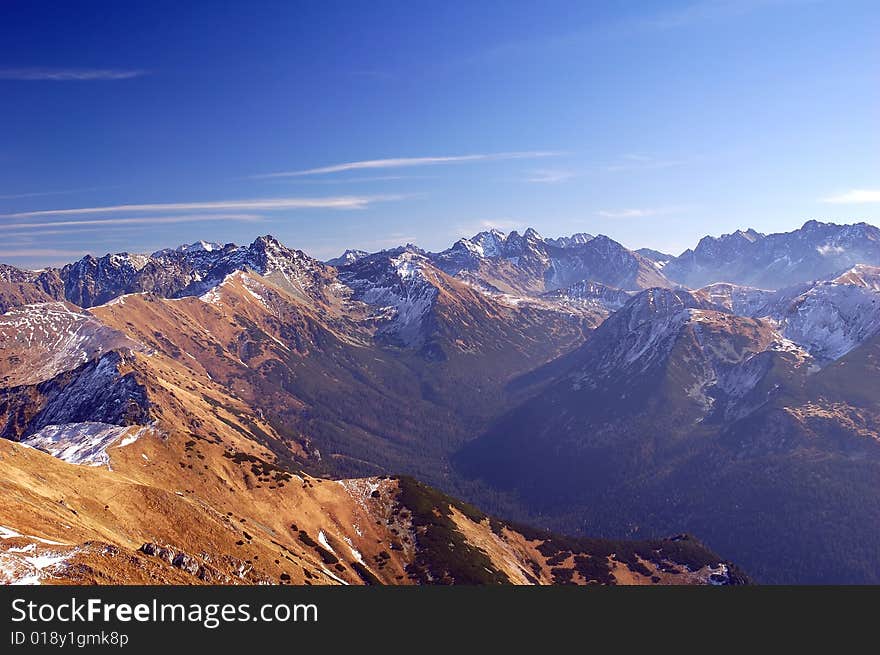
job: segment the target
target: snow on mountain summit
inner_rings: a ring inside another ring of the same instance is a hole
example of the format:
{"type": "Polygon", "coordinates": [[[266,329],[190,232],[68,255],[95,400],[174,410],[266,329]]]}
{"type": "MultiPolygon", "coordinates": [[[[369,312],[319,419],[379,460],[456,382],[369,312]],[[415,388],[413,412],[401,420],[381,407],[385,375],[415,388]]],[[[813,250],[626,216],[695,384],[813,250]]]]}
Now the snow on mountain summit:
{"type": "Polygon", "coordinates": [[[365,251],[356,249],[346,249],[340,256],[326,261],[326,263],[331,266],[338,267],[354,263],[360,259],[369,255],[369,253],[365,251]]]}
{"type": "Polygon", "coordinates": [[[709,236],[702,238],[696,248],[687,250],[664,266],[663,272],[670,279],[694,288],[717,282],[725,282],[771,289],[779,289],[829,276],[858,264],[880,265],[880,229],[866,223],[842,225],[809,220],[801,228],[786,233],[762,234],[753,230],[739,231],[716,238],[709,236]]]}
{"type": "Polygon", "coordinates": [[[776,313],[785,336],[806,348],[817,357],[826,360],[835,360],[843,356],[868,339],[880,333],[880,286],[876,277],[878,269],[872,267],[875,278],[860,275],[855,268],[832,281],[817,283],[776,313]],[[866,284],[865,277],[871,281],[866,284]]]}
{"type": "Polygon", "coordinates": [[[425,255],[410,249],[400,249],[380,253],[359,259],[340,273],[340,278],[354,293],[354,298],[370,305],[388,310],[391,314],[390,319],[380,329],[380,333],[394,341],[409,347],[419,346],[425,341],[425,324],[439,290],[427,280],[422,269],[431,263],[425,255]]]}
{"type": "Polygon", "coordinates": [[[176,250],[180,252],[197,251],[199,250],[209,252],[222,249],[222,244],[211,242],[201,240],[188,244],[178,246],[176,250]]]}
{"type": "Polygon", "coordinates": [[[506,234],[497,230],[488,231],[457,241],[451,248],[432,255],[433,262],[448,274],[468,281],[478,288],[491,288],[508,292],[540,293],[564,288],[582,281],[588,281],[629,290],[636,290],[653,286],[671,286],[652,261],[627,249],[607,236],[593,236],[582,232],[569,237],[543,238],[534,228],[528,228],[521,234],[516,231],[506,234]]]}
{"type": "Polygon", "coordinates": [[[838,359],[862,343],[880,332],[880,267],[859,264],[831,279],[793,286],[775,291],[748,287],[727,283],[717,283],[703,288],[696,293],[738,315],[752,317],[765,317],[775,321],[786,338],[808,350],[817,359],[824,362],[838,359]]]}

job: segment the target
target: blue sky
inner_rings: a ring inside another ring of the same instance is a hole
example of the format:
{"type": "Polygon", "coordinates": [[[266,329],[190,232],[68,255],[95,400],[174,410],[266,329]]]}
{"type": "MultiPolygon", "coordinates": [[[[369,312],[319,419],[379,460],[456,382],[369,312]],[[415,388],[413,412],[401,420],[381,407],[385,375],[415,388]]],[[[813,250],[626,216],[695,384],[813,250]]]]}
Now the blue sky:
{"type": "Polygon", "coordinates": [[[88,252],[147,251],[198,239],[242,243],[266,232],[323,259],[350,247],[375,250],[411,241],[432,250],[489,226],[507,230],[533,226],[543,234],[604,233],[631,247],[650,247],[678,253],[703,236],[752,227],[766,232],[792,230],[808,219],[880,222],[880,4],[871,0],[689,0],[677,2],[355,2],[147,3],[55,3],[6,1],[0,27],[0,260],[29,268],[68,261],[88,252]]]}

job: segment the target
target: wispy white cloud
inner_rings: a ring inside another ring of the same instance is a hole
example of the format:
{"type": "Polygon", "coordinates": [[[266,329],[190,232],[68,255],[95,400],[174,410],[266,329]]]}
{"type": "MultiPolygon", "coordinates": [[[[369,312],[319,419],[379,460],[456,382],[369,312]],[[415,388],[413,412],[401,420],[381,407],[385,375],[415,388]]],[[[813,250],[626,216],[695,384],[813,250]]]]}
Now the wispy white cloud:
{"type": "Polygon", "coordinates": [[[104,81],[129,79],[145,75],[146,71],[138,70],[112,69],[61,69],[39,68],[8,68],[0,70],[0,79],[5,80],[34,81],[104,81]]]}
{"type": "Polygon", "coordinates": [[[108,227],[134,225],[170,224],[183,223],[217,221],[238,222],[257,222],[262,220],[261,215],[249,214],[195,214],[196,215],[134,217],[77,220],[4,223],[0,222],[0,231],[16,230],[21,231],[35,230],[47,228],[74,230],[86,226],[108,227]]]}
{"type": "Polygon", "coordinates": [[[369,176],[330,178],[321,178],[317,179],[308,177],[284,178],[278,178],[267,181],[272,183],[289,185],[294,184],[298,185],[302,184],[317,185],[330,185],[396,181],[437,179],[437,176],[421,175],[382,175],[378,176],[369,176]]]}
{"type": "Polygon", "coordinates": [[[0,215],[9,218],[23,218],[43,216],[80,215],[132,212],[209,211],[215,210],[244,211],[267,211],[297,209],[363,209],[373,202],[402,199],[398,194],[384,196],[350,196],[311,198],[263,198],[240,200],[176,203],[133,204],[77,208],[44,210],[10,213],[0,215]]]}
{"type": "Polygon", "coordinates": [[[599,216],[607,218],[635,218],[653,216],[658,214],[658,210],[654,209],[646,209],[628,208],[630,209],[612,210],[601,210],[597,212],[599,216]]]}
{"type": "Polygon", "coordinates": [[[527,183],[554,184],[565,182],[577,176],[577,173],[569,170],[551,169],[540,169],[531,172],[530,176],[526,178],[527,183]]]}
{"type": "Polygon", "coordinates": [[[293,177],[339,173],[348,171],[393,168],[486,161],[529,159],[557,156],[559,152],[539,151],[526,151],[522,152],[490,153],[452,156],[395,158],[358,161],[308,169],[255,175],[250,176],[255,179],[265,179],[283,177],[293,177]]]}
{"type": "Polygon", "coordinates": [[[612,210],[599,210],[596,215],[606,218],[613,218],[617,219],[624,218],[640,218],[667,215],[688,211],[694,207],[693,205],[680,205],[676,206],[672,206],[648,208],[627,208],[612,210]]]}
{"type": "Polygon", "coordinates": [[[0,195],[0,200],[17,199],[57,195],[61,195],[90,192],[100,190],[104,190],[119,187],[90,187],[92,188],[73,189],[69,190],[53,191],[32,192],[0,195]]]}
{"type": "Polygon", "coordinates": [[[822,199],[822,202],[836,204],[859,204],[880,203],[880,190],[874,189],[854,189],[840,194],[828,197],[822,199]]]}
{"type": "Polygon", "coordinates": [[[385,238],[377,239],[359,243],[359,248],[371,252],[384,249],[392,248],[418,242],[418,237],[412,233],[401,233],[391,233],[385,238]]]}
{"type": "Polygon", "coordinates": [[[55,249],[51,248],[16,248],[14,249],[0,249],[0,258],[9,259],[40,257],[57,257],[80,256],[85,252],[82,250],[55,249]]]}
{"type": "Polygon", "coordinates": [[[649,156],[637,154],[626,154],[619,157],[617,161],[602,167],[606,172],[620,172],[659,169],[663,169],[682,165],[686,162],[682,160],[670,159],[661,159],[649,156]]]}
{"type": "Polygon", "coordinates": [[[466,222],[456,225],[450,233],[456,237],[470,237],[480,232],[493,230],[498,230],[504,232],[523,229],[529,222],[511,218],[499,218],[497,219],[485,219],[466,222]]]}
{"type": "MultiPolygon", "coordinates": [[[[6,231],[0,228],[3,238],[13,238],[21,241],[26,240],[32,243],[36,238],[40,238],[51,235],[65,235],[70,236],[73,230],[78,234],[83,233],[102,233],[95,236],[95,240],[105,243],[107,234],[114,233],[118,234],[121,228],[126,226],[116,227],[117,228],[98,225],[92,226],[76,226],[69,228],[60,227],[52,229],[24,229],[18,228],[18,231],[6,231]]],[[[149,229],[149,225],[140,227],[149,229]]],[[[137,228],[138,226],[134,224],[133,228],[137,228]]]]}

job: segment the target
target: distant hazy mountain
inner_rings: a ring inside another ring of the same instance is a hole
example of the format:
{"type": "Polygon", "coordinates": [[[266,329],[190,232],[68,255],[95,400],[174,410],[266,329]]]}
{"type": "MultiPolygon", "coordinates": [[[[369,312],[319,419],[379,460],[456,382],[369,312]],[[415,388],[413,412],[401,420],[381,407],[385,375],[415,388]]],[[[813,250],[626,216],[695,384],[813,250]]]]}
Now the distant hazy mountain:
{"type": "Polygon", "coordinates": [[[725,282],[770,289],[776,289],[827,277],[858,264],[880,265],[880,229],[868,224],[839,225],[811,220],[793,232],[764,235],[753,230],[739,231],[719,237],[703,237],[695,249],[686,251],[663,267],[663,272],[668,278],[691,288],[697,288],[716,282],[725,282]]]}
{"type": "Polygon", "coordinates": [[[544,293],[541,297],[556,303],[564,307],[591,309],[607,314],[617,310],[627,302],[634,292],[619,289],[590,281],[580,281],[568,287],[544,293]]]}
{"type": "Polygon", "coordinates": [[[354,263],[360,259],[369,255],[366,251],[354,249],[347,249],[338,257],[326,261],[327,264],[333,266],[338,267],[354,263]]]}
{"type": "Polygon", "coordinates": [[[838,359],[862,343],[880,332],[880,268],[859,264],[833,279],[820,281],[774,291],[763,290],[727,284],[716,284],[706,287],[698,292],[737,314],[756,317],[768,317],[774,320],[786,337],[806,348],[815,357],[824,362],[838,359]]]}
{"type": "Polygon", "coordinates": [[[668,263],[675,258],[675,256],[648,248],[641,248],[634,251],[638,254],[654,262],[657,267],[661,269],[668,263]]]}
{"type": "Polygon", "coordinates": [[[506,234],[496,231],[482,232],[470,238],[457,241],[451,248],[431,256],[436,265],[450,275],[461,277],[503,292],[534,294],[560,289],[585,280],[625,290],[634,290],[656,286],[667,287],[672,285],[650,260],[629,250],[607,237],[582,234],[556,239],[545,239],[530,227],[521,235],[516,231],[506,234]]]}

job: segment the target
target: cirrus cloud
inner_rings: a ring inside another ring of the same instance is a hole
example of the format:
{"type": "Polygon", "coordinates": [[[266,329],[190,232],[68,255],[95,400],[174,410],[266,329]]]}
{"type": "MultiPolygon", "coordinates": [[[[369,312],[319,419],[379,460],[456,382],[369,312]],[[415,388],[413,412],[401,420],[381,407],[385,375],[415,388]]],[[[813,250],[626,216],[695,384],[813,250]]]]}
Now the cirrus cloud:
{"type": "Polygon", "coordinates": [[[601,216],[607,218],[635,218],[653,216],[663,212],[657,209],[648,209],[628,208],[630,209],[612,210],[601,210],[596,213],[601,216]]]}
{"type": "Polygon", "coordinates": [[[207,211],[217,210],[242,211],[270,211],[292,209],[362,209],[376,201],[396,200],[404,197],[398,195],[390,196],[350,196],[307,198],[302,197],[272,198],[262,198],[239,200],[178,203],[163,203],[133,204],[29,211],[4,214],[0,216],[8,218],[24,218],[44,216],[82,215],[128,212],[207,211]]]}
{"type": "Polygon", "coordinates": [[[83,254],[83,250],[60,249],[48,248],[17,248],[13,249],[0,249],[0,258],[9,259],[14,259],[36,257],[59,257],[80,256],[83,254]]]}
{"type": "Polygon", "coordinates": [[[167,216],[148,216],[76,220],[43,221],[35,222],[31,221],[11,223],[0,223],[0,231],[18,230],[22,231],[41,230],[45,228],[53,228],[57,230],[74,229],[90,226],[104,227],[186,223],[193,222],[221,221],[242,222],[257,222],[262,220],[261,216],[253,214],[195,214],[193,215],[167,216]]]}
{"type": "Polygon", "coordinates": [[[876,189],[853,189],[840,194],[828,197],[822,199],[822,202],[834,204],[857,204],[880,203],[880,190],[876,189]]]}
{"type": "Polygon", "coordinates": [[[145,75],[146,71],[138,70],[108,69],[58,69],[36,68],[9,68],[0,70],[0,79],[5,80],[28,81],[104,81],[129,79],[145,75]]]}
{"type": "Polygon", "coordinates": [[[542,184],[555,184],[568,181],[577,176],[577,173],[569,170],[555,169],[539,169],[532,172],[526,179],[526,182],[542,184]]]}
{"type": "Polygon", "coordinates": [[[314,168],[298,170],[255,175],[249,177],[256,179],[266,179],[282,177],[296,177],[312,175],[330,174],[356,170],[365,170],[409,167],[431,165],[461,163],[483,161],[492,161],[530,159],[556,156],[561,153],[545,151],[526,151],[520,152],[491,153],[450,156],[415,157],[355,161],[314,168]]]}

